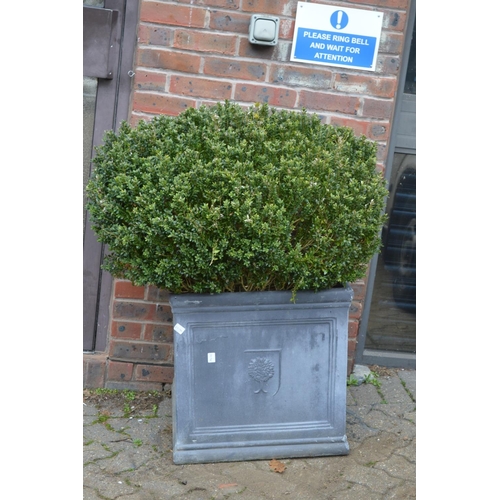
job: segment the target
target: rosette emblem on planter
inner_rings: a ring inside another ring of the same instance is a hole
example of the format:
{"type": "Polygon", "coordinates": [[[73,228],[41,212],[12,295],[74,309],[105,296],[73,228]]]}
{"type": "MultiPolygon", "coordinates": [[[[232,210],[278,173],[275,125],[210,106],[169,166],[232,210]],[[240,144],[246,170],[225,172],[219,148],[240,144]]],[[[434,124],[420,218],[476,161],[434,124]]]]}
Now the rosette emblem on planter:
{"type": "Polygon", "coordinates": [[[249,365],[248,369],[250,377],[257,381],[261,385],[257,391],[254,391],[256,394],[262,391],[262,392],[267,393],[267,392],[264,388],[264,383],[274,376],[274,364],[268,359],[259,357],[252,360],[249,365]]]}
{"type": "Polygon", "coordinates": [[[249,350],[245,351],[246,359],[248,363],[247,370],[250,383],[254,394],[268,394],[274,397],[278,392],[280,388],[280,382],[281,376],[280,371],[281,349],[268,349],[266,350],[249,350]]]}

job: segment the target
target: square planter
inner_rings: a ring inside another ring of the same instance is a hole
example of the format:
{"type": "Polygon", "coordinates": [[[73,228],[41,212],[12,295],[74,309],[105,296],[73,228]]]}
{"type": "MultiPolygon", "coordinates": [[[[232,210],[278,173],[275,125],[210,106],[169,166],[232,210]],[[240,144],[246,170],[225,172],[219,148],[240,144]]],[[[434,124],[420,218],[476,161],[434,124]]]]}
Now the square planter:
{"type": "Polygon", "coordinates": [[[171,304],[174,316],[174,352],[175,358],[173,400],[173,459],[176,464],[333,455],[345,455],[350,451],[346,436],[346,389],[348,314],[353,294],[351,286],[317,292],[299,291],[292,303],[292,292],[253,292],[212,294],[187,294],[171,296],[171,304]]]}

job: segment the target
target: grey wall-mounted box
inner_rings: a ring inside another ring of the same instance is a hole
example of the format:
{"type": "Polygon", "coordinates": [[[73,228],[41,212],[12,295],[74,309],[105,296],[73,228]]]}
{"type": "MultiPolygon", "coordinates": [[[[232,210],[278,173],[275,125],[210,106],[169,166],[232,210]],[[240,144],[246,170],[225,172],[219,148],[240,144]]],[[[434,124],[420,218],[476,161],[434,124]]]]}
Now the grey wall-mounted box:
{"type": "Polygon", "coordinates": [[[260,45],[275,45],[278,43],[279,29],[279,18],[261,14],[252,14],[249,30],[249,39],[250,43],[260,45]]]}

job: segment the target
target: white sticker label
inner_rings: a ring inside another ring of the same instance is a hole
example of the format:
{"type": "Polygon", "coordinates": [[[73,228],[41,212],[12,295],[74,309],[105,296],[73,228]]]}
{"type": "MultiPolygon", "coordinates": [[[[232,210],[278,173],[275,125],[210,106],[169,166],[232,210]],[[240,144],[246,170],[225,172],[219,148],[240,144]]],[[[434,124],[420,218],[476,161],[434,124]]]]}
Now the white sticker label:
{"type": "Polygon", "coordinates": [[[182,334],[185,330],[185,328],[181,325],[178,323],[174,326],[174,330],[178,333],[182,335],[182,334]]]}
{"type": "Polygon", "coordinates": [[[214,363],[216,362],[215,353],[207,353],[208,361],[208,363],[214,363]]]}

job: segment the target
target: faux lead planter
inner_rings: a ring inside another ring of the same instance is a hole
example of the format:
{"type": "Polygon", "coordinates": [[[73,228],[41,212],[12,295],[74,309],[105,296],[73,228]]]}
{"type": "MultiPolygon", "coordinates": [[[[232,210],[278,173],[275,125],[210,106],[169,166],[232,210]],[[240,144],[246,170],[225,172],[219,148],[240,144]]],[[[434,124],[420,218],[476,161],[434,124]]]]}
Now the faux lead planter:
{"type": "Polygon", "coordinates": [[[98,239],[109,248],[103,267],[113,275],[137,285],[152,285],[178,295],[171,300],[175,318],[175,400],[174,462],[179,463],[340,454],[349,452],[345,432],[345,407],[348,309],[352,296],[351,288],[314,292],[362,278],[372,257],[380,248],[380,230],[385,218],[383,210],[387,191],[382,173],[377,170],[377,144],[347,128],[323,124],[320,117],[306,111],[278,110],[259,103],[247,108],[228,101],[207,107],[190,108],[175,117],[159,116],[134,128],[123,122],[118,133],[108,132],[95,156],[92,177],[87,187],[88,208],[98,239]],[[299,291],[293,303],[291,291],[299,291]]]}
{"type": "Polygon", "coordinates": [[[275,291],[210,294],[185,294],[171,296],[171,304],[174,316],[174,339],[175,359],[173,433],[174,444],[173,461],[177,464],[334,455],[345,455],[350,451],[346,436],[346,389],[348,313],[353,294],[351,286],[316,292],[299,291],[292,303],[292,293],[275,291]]]}

